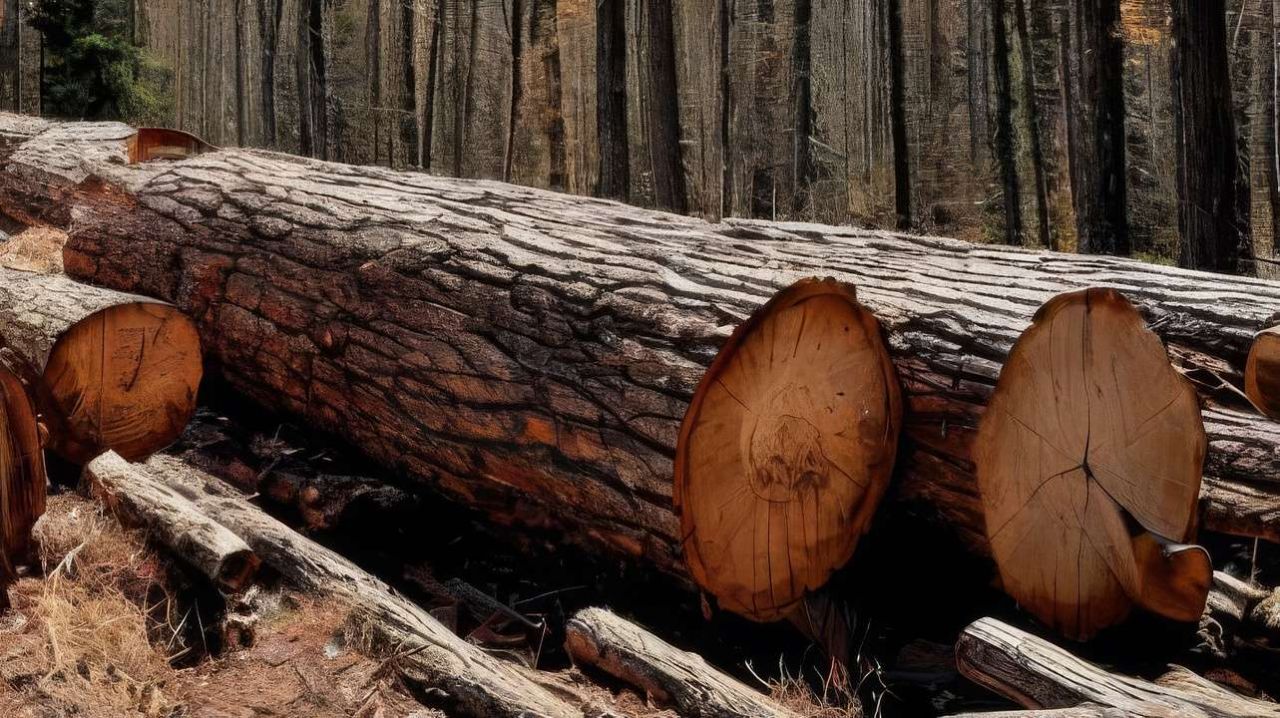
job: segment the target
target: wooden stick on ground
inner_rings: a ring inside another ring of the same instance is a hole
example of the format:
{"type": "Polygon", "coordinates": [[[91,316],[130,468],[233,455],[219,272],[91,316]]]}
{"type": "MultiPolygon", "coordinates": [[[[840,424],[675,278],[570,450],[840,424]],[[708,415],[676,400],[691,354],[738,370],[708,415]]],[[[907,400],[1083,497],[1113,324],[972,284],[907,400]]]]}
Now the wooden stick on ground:
{"type": "Polygon", "coordinates": [[[37,408],[50,431],[50,447],[72,462],[83,463],[109,448],[130,459],[143,458],[172,442],[183,431],[193,412],[202,370],[200,343],[194,323],[173,306],[152,299],[81,284],[59,274],[42,274],[0,268],[0,359],[31,385],[37,408]]]}
{"type": "MultiPolygon", "coordinates": [[[[674,450],[682,417],[702,375],[733,328],[777,292],[805,276],[830,276],[857,287],[859,301],[879,318],[904,391],[903,447],[890,500],[913,503],[944,524],[975,554],[988,549],[970,449],[976,427],[1007,353],[1041,304],[1059,293],[1094,286],[1116,287],[1138,306],[1180,366],[1238,382],[1253,336],[1280,307],[1280,283],[1220,276],[1108,257],[1046,253],[843,227],[739,221],[716,224],[602,201],[504,185],[336,164],[248,150],[221,150],[174,162],[127,165],[93,162],[100,184],[57,194],[23,179],[52,145],[79,146],[41,133],[9,156],[23,170],[0,180],[0,209],[27,206],[30,193],[76,205],[77,218],[66,252],[69,273],[89,281],[176,302],[198,320],[209,353],[234,388],[265,407],[301,417],[312,427],[342,435],[370,455],[503,522],[553,527],[573,541],[684,574],[679,523],[671,505],[674,450]]],[[[1208,441],[1205,528],[1280,537],[1280,513],[1240,522],[1230,499],[1244,483],[1280,505],[1279,434],[1271,422],[1211,407],[1203,413],[1208,441]]],[[[22,120],[0,114],[0,131],[22,120]]]]}
{"type": "Polygon", "coordinates": [[[14,563],[28,558],[31,533],[37,519],[44,513],[46,496],[46,477],[35,414],[21,383],[13,374],[0,367],[0,609],[7,605],[6,587],[15,578],[14,563]]]}
{"type": "Polygon", "coordinates": [[[701,656],[677,649],[643,628],[601,608],[589,608],[578,612],[566,625],[566,647],[575,661],[595,667],[644,691],[647,696],[677,708],[681,716],[693,718],[800,718],[797,714],[783,707],[757,691],[711,666],[701,656]]]}
{"type": "Polygon", "coordinates": [[[194,504],[171,487],[158,481],[138,465],[130,464],[113,452],[107,452],[85,466],[82,477],[93,495],[99,499],[128,525],[144,527],[176,556],[190,564],[219,588],[231,592],[243,590],[253,578],[260,563],[259,559],[242,539],[201,512],[194,504]]]}
{"type": "Polygon", "coordinates": [[[857,303],[852,289],[832,280],[805,279],[778,294],[735,332],[701,381],[682,426],[675,459],[674,501],[680,512],[685,557],[695,580],[725,607],[756,621],[777,620],[793,610],[806,594],[824,586],[833,572],[848,561],[869,525],[892,474],[901,422],[900,388],[875,318],[857,303]]]}
{"type": "Polygon", "coordinates": [[[1042,639],[991,618],[982,618],[967,627],[957,643],[956,652],[960,673],[971,680],[1029,709],[1069,708],[1088,703],[1116,709],[1136,718],[1167,718],[1174,715],[1213,716],[1220,718],[1264,718],[1280,716],[1280,705],[1242,697],[1197,677],[1191,679],[1182,672],[1168,678],[1167,685],[1109,673],[1042,639]]]}
{"type": "Polygon", "coordinates": [[[974,452],[987,532],[1005,590],[1044,622],[1072,639],[1085,639],[1125,618],[1135,604],[1179,621],[1197,621],[1202,614],[1213,570],[1205,550],[1179,545],[1191,539],[1199,494],[1206,442],[1194,386],[1170,366],[1164,347],[1128,301],[1115,291],[1089,289],[1058,296],[1043,306],[1011,352],[975,439],[974,452]]]}
{"type": "Polygon", "coordinates": [[[265,564],[298,588],[347,602],[359,613],[368,628],[388,650],[392,662],[407,680],[425,691],[442,693],[455,711],[478,718],[581,718],[581,711],[534,682],[519,667],[494,658],[449,631],[431,615],[343,557],[292,530],[253,505],[231,487],[173,457],[159,455],[133,469],[191,501],[204,515],[241,537],[265,564]]]}

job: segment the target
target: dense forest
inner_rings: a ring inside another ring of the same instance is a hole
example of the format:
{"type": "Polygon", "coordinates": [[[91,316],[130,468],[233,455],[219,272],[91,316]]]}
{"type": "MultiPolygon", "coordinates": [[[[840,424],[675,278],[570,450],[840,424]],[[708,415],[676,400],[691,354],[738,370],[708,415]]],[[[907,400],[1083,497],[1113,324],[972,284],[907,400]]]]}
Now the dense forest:
{"type": "Polygon", "coordinates": [[[1274,218],[1280,210],[1276,126],[1279,8],[1270,0],[684,0],[43,0],[0,0],[0,110],[69,114],[52,107],[50,32],[28,18],[50,3],[78,4],[140,51],[133,74],[146,84],[141,100],[79,113],[182,128],[217,144],[272,148],[332,160],[510,181],[712,217],[745,216],[902,228],[1010,244],[1137,256],[1202,268],[1269,275],[1280,236],[1274,218]]]}

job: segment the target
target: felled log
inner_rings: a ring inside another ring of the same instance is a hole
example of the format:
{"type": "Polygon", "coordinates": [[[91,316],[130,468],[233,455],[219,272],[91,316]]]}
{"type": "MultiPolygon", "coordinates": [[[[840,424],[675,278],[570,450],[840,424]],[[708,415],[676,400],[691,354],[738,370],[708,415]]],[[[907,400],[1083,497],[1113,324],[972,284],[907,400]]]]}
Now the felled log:
{"type": "Polygon", "coordinates": [[[49,447],[69,460],[80,464],[109,448],[130,459],[143,458],[175,440],[191,418],[202,373],[200,342],[194,323],[173,306],[150,298],[82,284],[58,274],[43,274],[0,268],[0,361],[29,384],[38,410],[50,433],[49,447]]]}
{"type": "Polygon", "coordinates": [[[1131,718],[1132,714],[1122,710],[1097,706],[1083,705],[1070,708],[1004,711],[974,713],[952,714],[945,718],[1131,718]]]}
{"type": "Polygon", "coordinates": [[[439,696],[458,713],[483,718],[491,716],[542,718],[582,718],[582,712],[529,678],[520,668],[491,656],[452,633],[420,607],[393,591],[389,586],[336,553],[303,536],[248,502],[244,496],[225,483],[170,456],[158,455],[131,470],[191,501],[205,516],[242,538],[265,564],[297,588],[347,603],[360,615],[367,630],[388,650],[390,662],[416,687],[439,696]]]}
{"type": "Polygon", "coordinates": [[[1243,697],[1182,671],[1153,682],[1107,672],[1038,637],[990,618],[982,618],[965,628],[956,646],[957,662],[960,673],[975,682],[1029,709],[1069,708],[1089,704],[1120,710],[1126,715],[1141,718],[1166,718],[1171,715],[1261,718],[1280,715],[1280,705],[1243,697]]]}
{"type": "MultiPolygon", "coordinates": [[[[379,462],[417,477],[498,520],[547,527],[592,547],[606,546],[681,574],[679,523],[671,509],[672,461],[679,425],[700,378],[733,328],[782,288],[805,276],[831,276],[857,287],[859,300],[880,319],[904,392],[904,442],[894,499],[916,502],[945,521],[975,553],[988,550],[969,448],[977,422],[1010,348],[1039,305],[1060,292],[1095,286],[1115,287],[1139,307],[1181,367],[1238,382],[1253,337],[1280,304],[1280,285],[1262,280],[1219,276],[1107,257],[1050,254],[848,228],[752,222],[713,224],[602,201],[503,185],[332,164],[256,151],[222,150],[175,162],[122,166],[100,162],[97,183],[82,184],[66,257],[68,272],[93,282],[173,301],[196,317],[210,352],[233,387],[270,409],[302,416],[311,426],[343,435],[379,462]]],[[[1206,410],[1208,441],[1205,528],[1255,531],[1232,520],[1214,498],[1244,485],[1280,495],[1256,468],[1277,462],[1273,429],[1240,433],[1237,413],[1206,410]]],[[[0,207],[17,202],[0,187],[0,207]]]]}
{"type": "Polygon", "coordinates": [[[28,558],[30,553],[31,532],[38,518],[44,513],[46,496],[46,477],[36,417],[22,384],[12,373],[0,367],[0,610],[7,605],[6,587],[16,577],[15,564],[28,558]]]}
{"type": "Polygon", "coordinates": [[[682,716],[693,718],[800,718],[797,714],[710,665],[700,656],[676,648],[636,624],[629,622],[603,608],[589,608],[578,612],[566,625],[566,648],[577,663],[593,666],[639,689],[662,704],[674,706],[682,716]]]}
{"type": "Polygon", "coordinates": [[[1196,391],[1170,364],[1163,346],[1125,297],[1111,290],[1090,289],[1056,296],[1037,311],[1033,323],[1013,347],[982,420],[974,446],[978,485],[983,501],[988,537],[1004,590],[1045,623],[1070,638],[1085,639],[1125,618],[1135,604],[1175,620],[1196,621],[1201,617],[1212,578],[1212,565],[1204,549],[1179,545],[1192,539],[1206,443],[1196,391]]]}
{"type": "Polygon", "coordinates": [[[245,589],[253,578],[260,563],[259,559],[241,538],[200,511],[192,502],[168,485],[158,481],[138,465],[129,463],[114,452],[106,452],[83,468],[83,481],[92,493],[128,525],[144,528],[173,554],[188,563],[220,589],[233,593],[245,589]]]}
{"type": "Polygon", "coordinates": [[[857,303],[853,290],[834,281],[802,280],[776,296],[736,330],[700,381],[682,426],[675,457],[674,502],[680,513],[685,556],[695,581],[726,608],[758,621],[777,620],[792,612],[807,594],[824,586],[833,572],[847,563],[869,525],[892,474],[901,422],[901,392],[875,318],[857,303]]]}
{"type": "Polygon", "coordinates": [[[0,204],[0,212],[25,225],[51,225],[65,227],[69,220],[75,194],[91,182],[97,167],[108,164],[123,164],[129,160],[129,142],[136,132],[128,126],[117,122],[61,123],[5,113],[0,118],[0,175],[0,193],[5,199],[0,204]]]}

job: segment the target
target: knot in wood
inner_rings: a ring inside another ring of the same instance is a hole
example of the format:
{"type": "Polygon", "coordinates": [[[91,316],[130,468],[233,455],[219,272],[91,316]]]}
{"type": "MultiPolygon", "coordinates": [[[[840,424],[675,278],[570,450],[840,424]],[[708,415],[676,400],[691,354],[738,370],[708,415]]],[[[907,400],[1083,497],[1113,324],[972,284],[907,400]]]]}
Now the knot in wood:
{"type": "MultiPolygon", "coordinates": [[[[758,497],[766,501],[784,503],[792,501],[803,491],[823,487],[827,482],[830,470],[820,442],[821,436],[817,427],[806,417],[812,415],[812,408],[789,407],[781,412],[762,417],[755,425],[750,438],[749,456],[751,488],[758,497]]],[[[777,406],[812,403],[796,398],[808,398],[808,391],[789,384],[777,391],[771,404],[777,406]]]]}

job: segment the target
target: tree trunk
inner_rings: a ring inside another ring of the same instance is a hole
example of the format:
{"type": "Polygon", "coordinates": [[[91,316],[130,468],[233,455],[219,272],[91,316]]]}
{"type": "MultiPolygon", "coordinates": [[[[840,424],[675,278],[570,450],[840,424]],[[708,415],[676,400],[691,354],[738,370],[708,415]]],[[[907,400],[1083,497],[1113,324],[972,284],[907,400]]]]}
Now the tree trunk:
{"type": "Polygon", "coordinates": [[[522,670],[491,656],[451,632],[428,613],[374,577],[336,553],[299,534],[256,507],[228,485],[172,457],[159,456],[129,470],[191,502],[204,516],[231,531],[246,543],[266,565],[299,589],[349,604],[378,644],[388,650],[388,659],[411,685],[425,692],[437,692],[450,707],[450,711],[479,718],[581,718],[582,712],[531,680],[522,670]]]}
{"type": "Polygon", "coordinates": [[[1263,718],[1280,715],[1280,707],[1273,703],[1245,698],[1180,669],[1154,682],[1113,674],[1073,656],[1064,650],[1037,637],[991,618],[983,618],[970,625],[961,635],[956,647],[957,662],[962,675],[1028,708],[1035,709],[1069,708],[1087,704],[1117,709],[1134,718],[1164,718],[1177,715],[1216,716],[1220,718],[1263,718]]]}
{"type": "MultiPolygon", "coordinates": [[[[1233,273],[1242,268],[1240,259],[1253,257],[1248,238],[1248,193],[1242,185],[1232,100],[1224,0],[1174,0],[1172,66],[1180,232],[1179,265],[1183,267],[1233,273]]],[[[1243,268],[1252,273],[1251,263],[1243,268]]]]}
{"type": "Polygon", "coordinates": [[[629,160],[627,123],[626,30],[625,0],[599,0],[596,5],[596,89],[597,131],[600,145],[597,196],[626,201],[629,197],[629,160]]]}
{"type": "Polygon", "coordinates": [[[602,608],[588,608],[576,613],[566,626],[566,648],[575,662],[592,666],[640,689],[646,697],[677,708],[680,715],[690,718],[799,718],[798,714],[773,701],[758,691],[719,671],[698,655],[680,650],[640,627],[602,608]]]}
{"type": "Polygon", "coordinates": [[[1119,25],[1120,0],[1081,0],[1067,4],[1064,29],[1066,66],[1064,72],[1069,102],[1067,113],[1073,150],[1071,162],[1072,193],[1076,212],[1078,250],[1082,253],[1126,255],[1131,251],[1127,216],[1123,73],[1123,43],[1119,25]]]}
{"type": "Polygon", "coordinates": [[[260,561],[246,543],[222,525],[208,518],[188,499],[173,488],[157,480],[138,465],[132,465],[113,452],[107,452],[86,465],[83,472],[83,480],[92,493],[128,525],[146,529],[150,536],[197,570],[217,588],[231,592],[244,590],[253,578],[260,561]]]}
{"type": "MultiPolygon", "coordinates": [[[[833,276],[857,287],[858,299],[881,320],[904,391],[904,438],[892,500],[922,502],[976,552],[986,552],[985,530],[974,481],[970,442],[1007,352],[1042,303],[1062,292],[1098,285],[1113,286],[1136,304],[1183,368],[1238,383],[1252,339],[1280,303],[1280,285],[1262,280],[1221,277],[1119,259],[1030,252],[848,228],[741,221],[717,224],[600,201],[507,186],[340,165],[263,152],[226,150],[166,164],[98,167],[111,187],[87,187],[75,196],[78,219],[66,250],[68,272],[95,282],[178,302],[199,324],[209,352],[234,387],[268,408],[304,417],[315,428],[344,435],[374,457],[504,521],[552,527],[587,545],[606,545],[680,574],[679,533],[671,505],[672,463],[677,433],[693,391],[731,329],[782,288],[807,275],[833,276]]],[[[1203,413],[1208,439],[1206,528],[1276,535],[1280,526],[1240,524],[1229,505],[1214,504],[1215,489],[1280,494],[1280,425],[1243,413],[1211,407],[1203,413]]]]}
{"type": "Polygon", "coordinates": [[[71,461],[82,463],[108,448],[139,459],[169,444],[183,431],[194,410],[202,371],[200,346],[194,323],[173,307],[147,298],[81,284],[60,275],[45,275],[0,268],[0,362],[32,386],[35,402],[50,431],[51,448],[71,461]]]}

